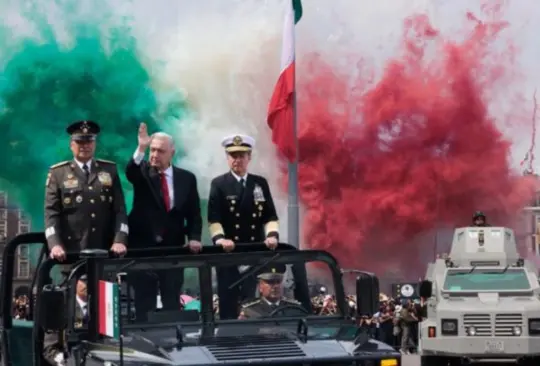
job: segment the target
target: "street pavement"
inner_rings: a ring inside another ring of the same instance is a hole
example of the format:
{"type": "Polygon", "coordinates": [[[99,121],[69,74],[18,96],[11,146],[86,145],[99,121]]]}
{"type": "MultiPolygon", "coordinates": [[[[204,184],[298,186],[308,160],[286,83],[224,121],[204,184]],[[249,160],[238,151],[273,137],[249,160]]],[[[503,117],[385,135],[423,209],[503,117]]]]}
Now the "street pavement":
{"type": "Polygon", "coordinates": [[[412,355],[402,355],[402,361],[401,365],[404,366],[419,366],[421,365],[420,358],[419,356],[415,354],[410,354],[412,355]]]}

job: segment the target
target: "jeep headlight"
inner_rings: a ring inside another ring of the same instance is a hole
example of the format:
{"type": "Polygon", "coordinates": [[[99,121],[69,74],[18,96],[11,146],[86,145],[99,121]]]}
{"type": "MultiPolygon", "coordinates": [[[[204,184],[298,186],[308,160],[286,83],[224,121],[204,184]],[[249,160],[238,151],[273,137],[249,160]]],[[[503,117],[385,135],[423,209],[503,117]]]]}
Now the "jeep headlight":
{"type": "Polygon", "coordinates": [[[458,323],[457,319],[442,319],[441,322],[441,334],[444,335],[457,335],[458,333],[458,323]]]}
{"type": "Polygon", "coordinates": [[[536,319],[529,319],[529,323],[528,321],[529,327],[529,334],[532,335],[540,335],[540,319],[534,318],[536,319]]]}
{"type": "Polygon", "coordinates": [[[513,334],[516,336],[521,336],[522,332],[522,328],[520,326],[517,326],[513,327],[513,334]]]}
{"type": "Polygon", "coordinates": [[[471,336],[475,336],[476,334],[476,330],[474,326],[471,326],[466,329],[466,331],[467,335],[471,336]]]}

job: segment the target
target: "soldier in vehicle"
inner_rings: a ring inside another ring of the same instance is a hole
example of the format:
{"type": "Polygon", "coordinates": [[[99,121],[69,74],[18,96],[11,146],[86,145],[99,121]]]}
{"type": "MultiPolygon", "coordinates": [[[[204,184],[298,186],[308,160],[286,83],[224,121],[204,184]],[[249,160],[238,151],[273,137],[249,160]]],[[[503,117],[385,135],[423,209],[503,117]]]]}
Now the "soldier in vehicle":
{"type": "Polygon", "coordinates": [[[486,216],[482,211],[476,211],[473,216],[473,226],[480,227],[484,227],[491,226],[487,223],[486,216]]]}
{"type": "Polygon", "coordinates": [[[259,290],[260,296],[257,300],[249,302],[243,305],[238,319],[255,319],[270,316],[274,311],[281,316],[286,316],[305,315],[309,313],[303,309],[301,303],[295,300],[283,298],[283,284],[284,274],[287,266],[275,264],[264,270],[257,276],[259,280],[259,290]]]}
{"type": "MultiPolygon", "coordinates": [[[[221,245],[226,252],[232,251],[237,243],[265,243],[268,248],[274,249],[278,246],[279,235],[278,218],[268,182],[264,177],[248,173],[248,167],[255,141],[252,137],[244,135],[232,135],[223,139],[222,145],[225,149],[230,171],[213,179],[211,183],[208,204],[208,218],[210,233],[214,245],[221,245]]],[[[220,319],[237,319],[238,296],[242,301],[254,297],[256,286],[256,280],[255,275],[243,280],[240,288],[229,289],[229,286],[241,278],[237,267],[223,267],[217,269],[219,305],[220,319]]]]}
{"type": "Polygon", "coordinates": [[[68,126],[66,130],[71,136],[70,148],[73,154],[73,160],[61,162],[50,167],[46,183],[45,208],[45,233],[50,251],[51,258],[63,261],[67,251],[77,252],[85,248],[100,249],[108,249],[117,254],[124,254],[126,250],[128,227],[124,196],[115,162],[93,158],[96,147],[96,137],[100,131],[99,125],[91,121],[79,121],[68,126]]]}

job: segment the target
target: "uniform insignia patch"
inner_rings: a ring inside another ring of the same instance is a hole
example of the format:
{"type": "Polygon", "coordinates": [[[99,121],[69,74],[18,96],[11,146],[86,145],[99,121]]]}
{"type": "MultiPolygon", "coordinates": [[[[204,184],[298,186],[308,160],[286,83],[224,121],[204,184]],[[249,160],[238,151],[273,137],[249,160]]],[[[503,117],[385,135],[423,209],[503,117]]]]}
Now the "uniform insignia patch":
{"type": "Polygon", "coordinates": [[[255,185],[255,187],[253,193],[254,200],[257,202],[264,202],[265,200],[264,194],[262,189],[259,185],[255,185]]]}
{"type": "Polygon", "coordinates": [[[235,146],[238,146],[242,144],[243,142],[243,140],[241,136],[235,136],[232,141],[235,146]]]}
{"type": "Polygon", "coordinates": [[[100,182],[103,186],[112,186],[112,178],[110,174],[110,173],[102,171],[98,173],[98,178],[100,182]]]}
{"type": "Polygon", "coordinates": [[[63,182],[63,185],[65,189],[71,189],[78,188],[79,184],[79,183],[78,179],[72,178],[74,179],[68,179],[63,182]]]}

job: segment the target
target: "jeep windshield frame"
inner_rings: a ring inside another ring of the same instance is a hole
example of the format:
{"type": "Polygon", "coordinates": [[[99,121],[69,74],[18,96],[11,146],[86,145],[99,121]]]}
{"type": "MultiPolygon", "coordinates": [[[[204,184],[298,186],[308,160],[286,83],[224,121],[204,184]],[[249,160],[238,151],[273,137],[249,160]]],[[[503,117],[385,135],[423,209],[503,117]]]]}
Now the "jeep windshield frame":
{"type": "MultiPolygon", "coordinates": [[[[223,266],[233,266],[250,264],[254,266],[266,262],[290,264],[295,280],[295,286],[305,300],[302,304],[309,310],[311,306],[307,282],[305,263],[314,262],[321,262],[327,265],[331,275],[336,297],[336,303],[340,316],[324,317],[313,315],[306,315],[301,318],[323,318],[327,321],[345,319],[347,312],[344,289],[341,279],[341,271],[335,258],[327,252],[315,250],[299,250],[287,244],[280,244],[275,251],[270,251],[265,245],[250,244],[246,245],[237,245],[237,249],[230,253],[225,253],[221,247],[204,247],[203,252],[198,254],[193,254],[186,248],[154,248],[150,250],[132,250],[123,258],[111,257],[101,260],[101,269],[99,278],[93,279],[97,282],[103,278],[105,273],[113,267],[117,269],[127,266],[132,270],[156,269],[160,264],[174,262],[176,267],[183,268],[198,269],[200,288],[200,321],[188,323],[202,326],[201,337],[214,336],[215,328],[221,324],[251,324],[273,322],[287,323],[291,321],[298,321],[300,317],[280,317],[263,319],[229,320],[216,320],[213,309],[212,268],[223,266]]],[[[42,289],[47,282],[51,268],[60,262],[48,258],[38,267],[37,288],[42,289]]],[[[139,324],[130,324],[125,321],[122,325],[124,330],[169,327],[174,324],[167,323],[139,324]]],[[[73,265],[80,261],[78,253],[68,253],[67,260],[61,263],[73,265]]],[[[73,330],[73,322],[69,322],[69,323],[73,330]]]]}

